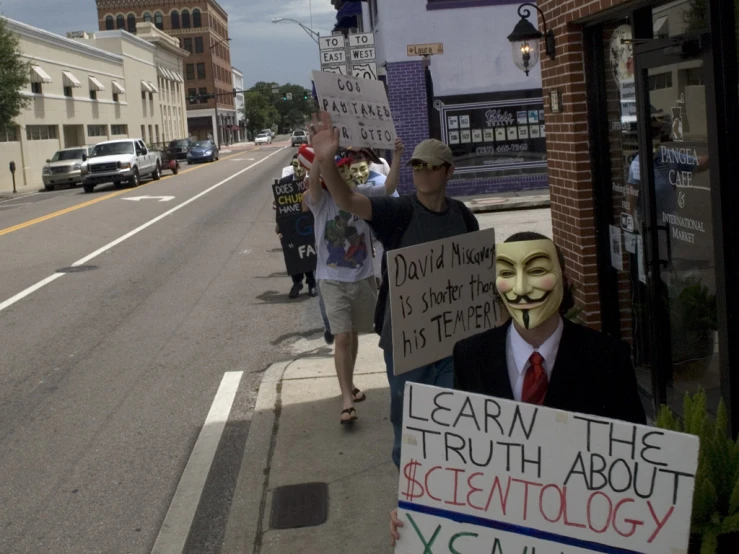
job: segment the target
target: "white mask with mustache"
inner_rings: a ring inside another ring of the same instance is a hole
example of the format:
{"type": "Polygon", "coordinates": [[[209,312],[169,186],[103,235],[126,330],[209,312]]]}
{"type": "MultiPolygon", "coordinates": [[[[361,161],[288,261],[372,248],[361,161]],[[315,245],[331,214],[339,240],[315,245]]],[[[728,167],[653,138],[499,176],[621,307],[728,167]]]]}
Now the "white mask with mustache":
{"type": "Polygon", "coordinates": [[[524,329],[534,329],[558,312],[564,295],[563,273],[554,243],[549,239],[504,243],[496,245],[496,286],[512,318],[524,329]]]}

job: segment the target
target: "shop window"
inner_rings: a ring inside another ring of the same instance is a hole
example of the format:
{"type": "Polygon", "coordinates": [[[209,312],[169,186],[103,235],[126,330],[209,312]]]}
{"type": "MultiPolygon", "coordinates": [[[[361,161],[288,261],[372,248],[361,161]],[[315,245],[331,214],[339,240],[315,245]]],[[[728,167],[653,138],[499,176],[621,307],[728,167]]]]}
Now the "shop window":
{"type": "Polygon", "coordinates": [[[185,38],[183,41],[183,46],[185,50],[192,54],[193,52],[193,42],[192,38],[185,38]]]}
{"type": "Polygon", "coordinates": [[[193,22],[193,26],[194,28],[198,28],[202,27],[201,17],[201,13],[199,9],[195,8],[197,9],[194,9],[192,14],[193,22]]]}
{"type": "Polygon", "coordinates": [[[197,66],[197,78],[200,79],[206,79],[206,75],[205,64],[203,63],[198,63],[197,66]]]}
{"type": "Polygon", "coordinates": [[[160,30],[164,30],[163,19],[163,14],[160,12],[156,12],[154,16],[154,23],[156,27],[160,30]]]}
{"type": "Polygon", "coordinates": [[[136,16],[132,14],[129,14],[127,18],[127,24],[129,33],[136,34],[136,16]]]}
{"type": "Polygon", "coordinates": [[[195,75],[194,64],[186,64],[186,78],[189,82],[190,81],[195,79],[195,75]]]}
{"type": "Polygon", "coordinates": [[[128,135],[128,128],[126,124],[119,124],[117,125],[111,125],[111,135],[115,136],[128,135]]]}
{"type": "Polygon", "coordinates": [[[179,29],[180,27],[180,16],[178,11],[176,10],[175,10],[171,12],[171,28],[174,29],[179,29]]]}
{"type": "Polygon", "coordinates": [[[64,89],[64,96],[67,97],[73,97],[73,91],[71,86],[64,86],[63,91],[64,89]]]}
{"type": "Polygon", "coordinates": [[[91,100],[97,100],[97,91],[92,89],[89,92],[89,96],[91,100]]]}
{"type": "Polygon", "coordinates": [[[27,140],[53,140],[58,138],[57,131],[57,127],[52,125],[27,125],[26,130],[27,140]]]}
{"type": "Polygon", "coordinates": [[[188,29],[191,27],[191,23],[190,14],[188,10],[183,10],[182,13],[182,28],[184,29],[188,29]]]}
{"type": "Polygon", "coordinates": [[[35,94],[41,94],[43,93],[42,84],[43,83],[37,82],[32,82],[31,85],[32,92],[35,94]]]}
{"type": "Polygon", "coordinates": [[[663,89],[668,89],[672,88],[672,80],[673,72],[667,72],[665,73],[657,74],[649,76],[649,90],[651,91],[663,89]]]}
{"type": "Polygon", "coordinates": [[[115,20],[112,15],[108,15],[105,19],[105,26],[106,30],[114,30],[115,26],[115,20]]]}
{"type": "Polygon", "coordinates": [[[198,53],[204,53],[204,50],[203,37],[195,37],[194,42],[195,40],[195,52],[198,53]]]}
{"type": "Polygon", "coordinates": [[[125,30],[125,18],[122,14],[118,14],[116,18],[116,28],[125,30]]]}
{"type": "Polygon", "coordinates": [[[0,129],[0,143],[5,142],[17,142],[19,139],[18,126],[10,126],[4,129],[0,129]]]}
{"type": "Polygon", "coordinates": [[[87,133],[89,137],[107,137],[107,125],[87,125],[87,133]]]}
{"type": "Polygon", "coordinates": [[[113,102],[118,103],[119,101],[119,93],[113,93],[112,96],[113,102]]]}

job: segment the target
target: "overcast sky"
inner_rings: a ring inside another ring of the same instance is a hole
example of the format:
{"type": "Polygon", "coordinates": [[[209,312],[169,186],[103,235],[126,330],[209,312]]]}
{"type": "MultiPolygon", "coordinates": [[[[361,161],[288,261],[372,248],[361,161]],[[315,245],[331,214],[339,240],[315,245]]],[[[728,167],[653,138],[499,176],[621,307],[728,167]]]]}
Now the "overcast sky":
{"type": "MultiPolygon", "coordinates": [[[[313,15],[313,29],[324,35],[330,34],[335,23],[336,11],[329,0],[219,0],[220,5],[229,13],[232,64],[243,71],[246,88],[258,81],[275,81],[281,84],[290,82],[310,88],[310,71],[319,67],[318,45],[297,25],[287,22],[272,24],[271,19],[275,17],[293,18],[311,27],[311,3],[313,15]]],[[[12,19],[62,35],[74,30],[97,31],[97,12],[95,0],[0,0],[0,13],[12,19]]]]}

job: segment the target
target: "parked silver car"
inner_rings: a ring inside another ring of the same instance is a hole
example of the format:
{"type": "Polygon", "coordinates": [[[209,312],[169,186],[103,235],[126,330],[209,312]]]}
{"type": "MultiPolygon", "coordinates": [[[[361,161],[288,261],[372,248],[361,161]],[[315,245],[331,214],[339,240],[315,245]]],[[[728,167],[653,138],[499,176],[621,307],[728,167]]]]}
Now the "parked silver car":
{"type": "Polygon", "coordinates": [[[51,191],[58,185],[67,185],[76,186],[82,184],[87,170],[87,160],[92,151],[93,146],[80,146],[67,148],[57,151],[52,158],[47,160],[42,170],[42,177],[44,186],[46,190],[51,191]]]}

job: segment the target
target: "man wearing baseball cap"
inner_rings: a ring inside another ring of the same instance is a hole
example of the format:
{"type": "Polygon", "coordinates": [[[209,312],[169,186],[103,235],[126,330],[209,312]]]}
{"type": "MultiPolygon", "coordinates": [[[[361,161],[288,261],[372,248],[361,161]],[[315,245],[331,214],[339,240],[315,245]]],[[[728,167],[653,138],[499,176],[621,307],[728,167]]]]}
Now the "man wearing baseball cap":
{"type": "MultiPolygon", "coordinates": [[[[413,179],[416,190],[415,194],[398,198],[384,196],[369,198],[354,191],[345,184],[332,160],[339,147],[339,133],[334,129],[329,113],[321,112],[320,116],[313,116],[313,148],[326,185],[338,207],[368,222],[386,251],[412,246],[479,230],[479,226],[474,216],[463,203],[446,196],[447,183],[454,174],[454,155],[447,145],[435,139],[424,140],[416,147],[408,164],[413,168],[413,179]]],[[[395,439],[392,455],[394,463],[399,466],[400,457],[404,388],[407,381],[452,388],[455,380],[452,357],[418,368],[402,375],[394,375],[391,321],[390,316],[386,257],[382,260],[383,280],[379,294],[374,323],[376,332],[380,335],[380,346],[383,350],[391,395],[391,421],[394,427],[395,439]]]]}

